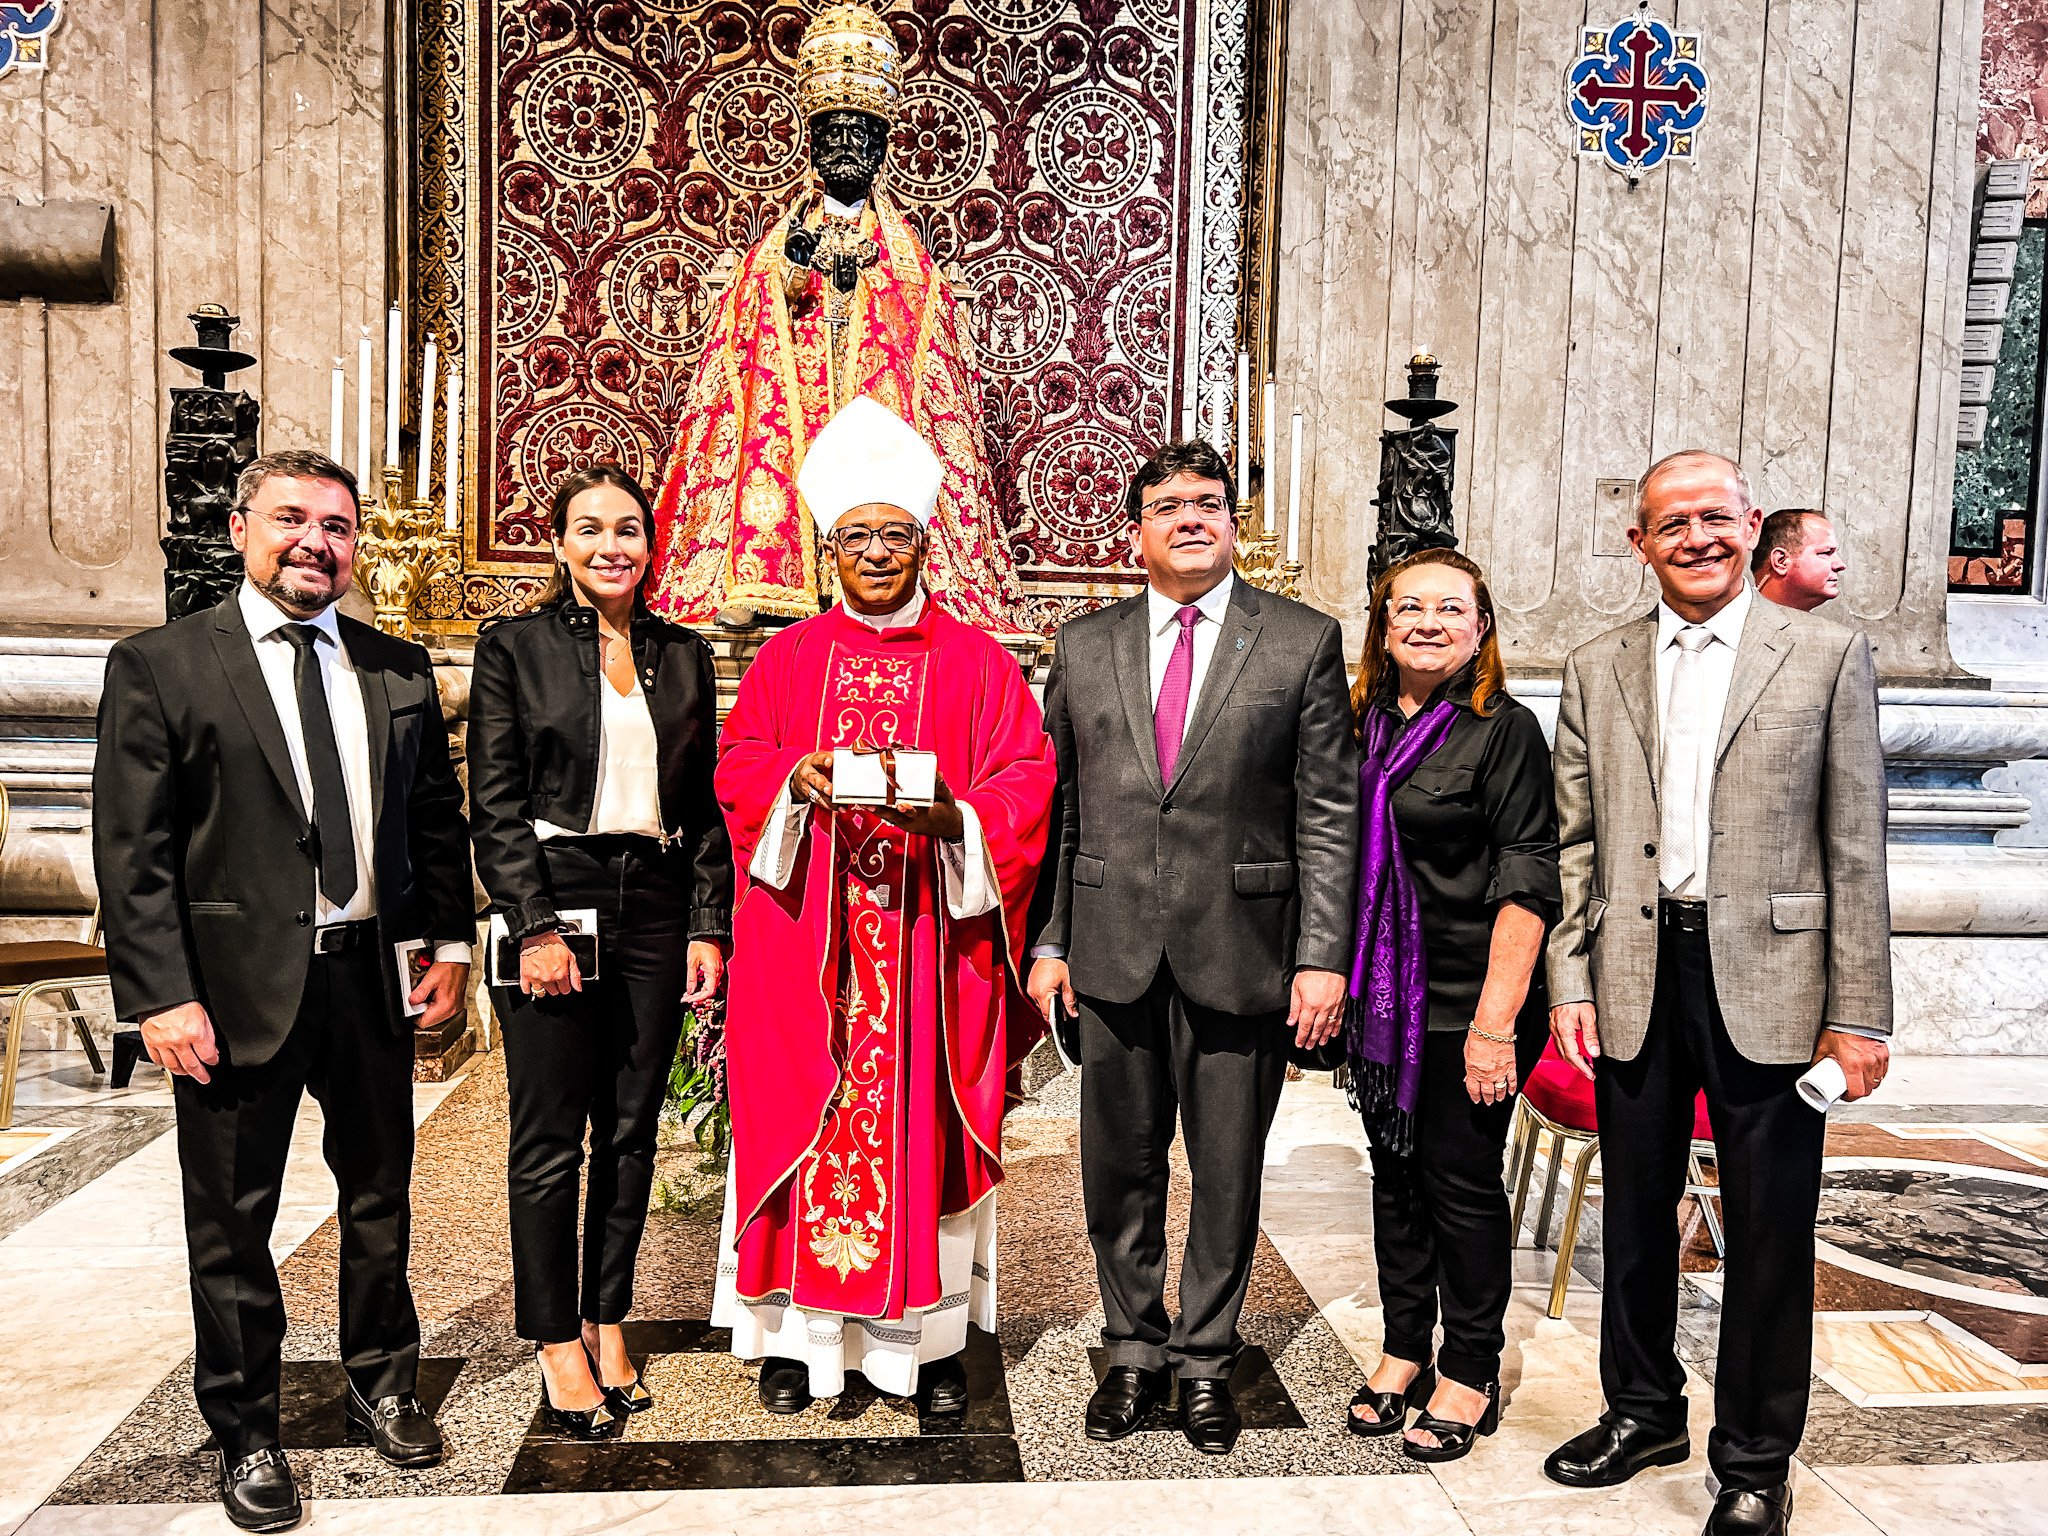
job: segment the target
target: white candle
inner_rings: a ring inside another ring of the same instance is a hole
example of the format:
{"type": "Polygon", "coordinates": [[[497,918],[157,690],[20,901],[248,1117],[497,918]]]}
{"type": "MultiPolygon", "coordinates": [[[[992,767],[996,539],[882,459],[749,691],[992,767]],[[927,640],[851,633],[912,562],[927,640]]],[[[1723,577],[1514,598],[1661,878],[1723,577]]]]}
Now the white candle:
{"type": "Polygon", "coordinates": [[[462,373],[451,360],[447,383],[446,436],[444,457],[445,495],[444,523],[448,532],[456,532],[460,529],[462,500],[461,461],[462,427],[462,373]]]}
{"type": "Polygon", "coordinates": [[[1211,400],[1210,442],[1220,458],[1228,454],[1228,383],[1219,380],[1213,386],[1211,400]]]}
{"type": "Polygon", "coordinates": [[[1181,415],[1179,435],[1180,440],[1193,440],[1196,436],[1197,426],[1196,421],[1197,411],[1192,394],[1184,403],[1181,415]]]}
{"type": "Polygon", "coordinates": [[[1262,418],[1262,527],[1267,534],[1276,533],[1278,524],[1277,490],[1279,465],[1275,452],[1275,418],[1276,402],[1275,383],[1270,374],[1263,383],[1262,418]]]}
{"type": "Polygon", "coordinates": [[[1303,412],[1298,408],[1292,413],[1291,432],[1291,459],[1287,523],[1287,560],[1291,563],[1299,563],[1299,522],[1304,422],[1303,412]]]}
{"type": "Polygon", "coordinates": [[[404,345],[402,313],[395,304],[388,314],[385,394],[385,465],[395,467],[399,462],[399,433],[401,398],[402,359],[404,345]]]}
{"type": "Polygon", "coordinates": [[[336,463],[343,463],[344,447],[345,382],[345,366],[343,358],[337,356],[334,361],[331,383],[331,396],[329,456],[336,463]]]}
{"type": "Polygon", "coordinates": [[[1249,491],[1250,414],[1249,355],[1241,349],[1237,355],[1236,394],[1236,450],[1235,473],[1237,495],[1242,499],[1249,491]]]}
{"type": "Polygon", "coordinates": [[[366,500],[374,500],[370,479],[371,457],[371,415],[373,348],[370,327],[364,326],[359,344],[356,476],[360,492],[366,500]]]}
{"type": "Polygon", "coordinates": [[[437,342],[431,334],[426,341],[421,371],[421,400],[419,416],[418,452],[415,501],[427,502],[430,494],[430,475],[433,441],[433,416],[437,369],[437,342]]]}

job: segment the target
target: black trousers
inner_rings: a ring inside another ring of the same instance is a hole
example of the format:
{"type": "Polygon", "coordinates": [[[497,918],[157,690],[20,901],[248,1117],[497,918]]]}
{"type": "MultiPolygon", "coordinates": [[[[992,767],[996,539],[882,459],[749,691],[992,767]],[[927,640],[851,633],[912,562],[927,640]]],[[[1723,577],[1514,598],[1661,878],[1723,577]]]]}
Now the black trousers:
{"type": "Polygon", "coordinates": [[[1372,1149],[1375,1254],[1385,1322],[1384,1354],[1423,1364],[1434,1358],[1444,1376],[1479,1389],[1497,1378],[1505,1342],[1504,1317],[1511,1294],[1512,1211],[1503,1180],[1503,1157],[1515,1101],[1475,1105],[1464,1088],[1466,1031],[1430,1031],[1425,1038],[1421,1092],[1415,1120],[1416,1147],[1407,1159],[1372,1149]],[[1443,1327],[1443,1345],[1431,1355],[1439,1317],[1443,1327]]]}
{"type": "Polygon", "coordinates": [[[420,1326],[407,1279],[412,1154],[412,1039],[389,1018],[383,987],[381,946],[373,939],[346,953],[313,957],[295,1023],[278,1054],[261,1066],[238,1066],[227,1047],[205,1086],[183,1076],[173,1079],[195,1326],[194,1388],[202,1415],[230,1461],[279,1444],[280,1351],[287,1320],[270,1246],[289,1146],[302,1091],[310,1091],[325,1112],[323,1155],[339,1186],[339,1351],[352,1383],[369,1399],[415,1390],[420,1326]]]}
{"type": "Polygon", "coordinates": [[[1655,999],[1646,1044],[1631,1062],[1602,1057],[1595,1077],[1601,1135],[1604,1284],[1601,1335],[1601,1380],[1609,1409],[1677,1434],[1687,1425],[1683,1369],[1675,1352],[1680,1243],[1675,1211],[1683,1191],[1696,1094],[1704,1088],[1713,1127],[1727,1250],[1709,1461],[1724,1488],[1755,1491],[1785,1482],[1807,1417],[1814,1286],[1814,1240],[1825,1124],[1794,1092],[1804,1064],[1770,1065],[1749,1061],[1732,1045],[1718,1007],[1706,932],[1679,927],[1668,904],[1661,919],[1655,999]]]}
{"type": "Polygon", "coordinates": [[[619,1324],[631,1311],[634,1270],[646,1220],[661,1110],[683,1023],[681,996],[687,984],[689,893],[670,876],[658,843],[642,836],[552,839],[543,845],[556,909],[594,908],[598,911],[599,979],[563,997],[528,997],[513,986],[491,989],[504,1040],[509,1102],[508,1180],[517,1333],[539,1343],[560,1343],[579,1337],[581,1323],[619,1324]],[[587,1182],[580,1180],[588,1134],[587,1182]]]}
{"type": "Polygon", "coordinates": [[[1173,1369],[1181,1378],[1227,1377],[1241,1343],[1237,1330],[1258,1234],[1265,1143],[1286,1077],[1288,1039],[1284,1013],[1240,1016],[1208,1010],[1184,998],[1164,961],[1147,994],[1130,1004],[1081,998],[1081,1147],[1085,1211],[1106,1315],[1103,1339],[1112,1364],[1173,1369]],[[1169,1320],[1164,1300],[1169,1152],[1178,1119],[1184,1134],[1192,1185],[1192,1204],[1179,1284],[1180,1316],[1169,1320]]]}

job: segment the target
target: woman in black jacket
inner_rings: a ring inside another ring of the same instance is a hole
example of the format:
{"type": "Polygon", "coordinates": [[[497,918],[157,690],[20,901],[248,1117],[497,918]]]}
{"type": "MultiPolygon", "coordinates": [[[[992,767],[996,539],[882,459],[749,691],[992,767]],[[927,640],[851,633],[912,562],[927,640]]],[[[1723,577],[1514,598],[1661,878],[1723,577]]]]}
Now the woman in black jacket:
{"type": "Polygon", "coordinates": [[[556,491],[551,518],[557,570],[548,590],[526,613],[488,627],[475,650],[468,744],[476,864],[493,909],[520,950],[517,983],[492,988],[504,1040],[510,1113],[508,1165],[517,1331],[537,1345],[546,1415],[558,1430],[583,1437],[608,1433],[623,1416],[653,1404],[621,1337],[648,1203],[659,1116],[687,1007],[708,1001],[721,985],[734,884],[728,838],[711,788],[717,738],[712,653],[701,637],[650,614],[640,592],[650,561],[652,518],[644,491],[622,470],[602,464],[570,475],[556,491]],[[566,912],[596,910],[597,977],[587,978],[562,936],[566,912]],[[583,1228],[578,1238],[578,1178],[587,1127],[590,1151],[583,1228]]]}

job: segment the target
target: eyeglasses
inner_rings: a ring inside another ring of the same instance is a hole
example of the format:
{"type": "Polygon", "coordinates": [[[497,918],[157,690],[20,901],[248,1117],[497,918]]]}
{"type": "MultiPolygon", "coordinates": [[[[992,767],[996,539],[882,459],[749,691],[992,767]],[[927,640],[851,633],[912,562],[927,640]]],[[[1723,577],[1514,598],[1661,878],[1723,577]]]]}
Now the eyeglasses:
{"type": "Polygon", "coordinates": [[[905,554],[916,550],[922,531],[906,524],[889,524],[875,528],[854,527],[834,532],[827,541],[842,556],[858,556],[868,551],[877,538],[890,554],[905,554]]]}
{"type": "Polygon", "coordinates": [[[1477,610],[1460,599],[1448,599],[1437,605],[1425,605],[1414,599],[1403,599],[1389,604],[1388,617],[1390,626],[1404,630],[1420,627],[1426,618],[1434,618],[1439,624],[1449,627],[1457,627],[1469,621],[1477,610]]]}
{"type": "Polygon", "coordinates": [[[301,540],[308,530],[317,529],[329,542],[339,544],[353,544],[358,538],[358,529],[352,522],[334,516],[316,520],[310,519],[302,512],[290,510],[278,514],[246,509],[249,514],[260,517],[293,541],[301,540]]]}
{"type": "Polygon", "coordinates": [[[1195,498],[1164,497],[1143,506],[1140,517],[1147,521],[1164,521],[1177,517],[1184,511],[1191,511],[1206,519],[1218,519],[1225,514],[1227,505],[1224,497],[1213,494],[1195,498]]]}
{"type": "Polygon", "coordinates": [[[1674,514],[1658,521],[1649,531],[1650,539],[1660,546],[1674,546],[1683,541],[1695,523],[1709,539],[1726,539],[1738,536],[1744,522],[1744,516],[1724,509],[1713,509],[1702,513],[1692,514],[1674,514]]]}

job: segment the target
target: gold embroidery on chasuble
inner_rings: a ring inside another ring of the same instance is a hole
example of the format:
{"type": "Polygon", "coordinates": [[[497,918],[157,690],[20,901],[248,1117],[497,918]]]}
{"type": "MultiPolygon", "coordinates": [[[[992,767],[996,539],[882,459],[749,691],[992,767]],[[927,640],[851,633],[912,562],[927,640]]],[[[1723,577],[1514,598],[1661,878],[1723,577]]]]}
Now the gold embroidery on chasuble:
{"type": "MultiPolygon", "coordinates": [[[[835,912],[827,974],[835,978],[832,1049],[841,1071],[818,1136],[796,1172],[798,1239],[791,1288],[793,1303],[808,1309],[869,1318],[888,1315],[896,1277],[898,1202],[907,1142],[907,943],[914,917],[908,837],[884,820],[854,808],[833,814],[835,912]]],[[[821,748],[878,747],[917,740],[929,667],[929,652],[921,649],[895,655],[834,646],[827,668],[817,739],[821,748]]]]}

